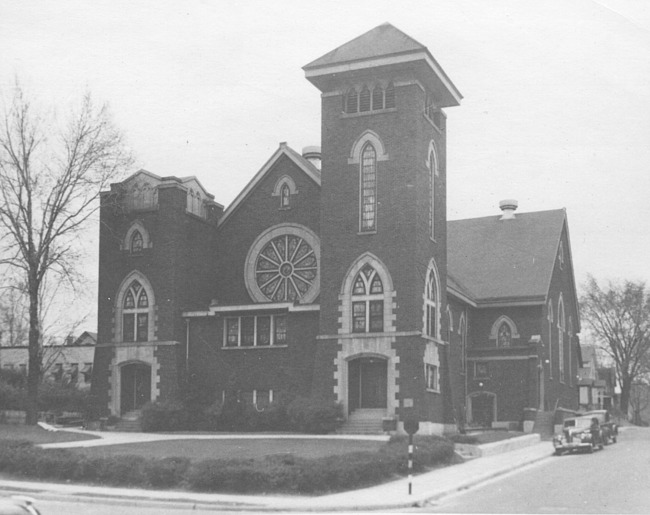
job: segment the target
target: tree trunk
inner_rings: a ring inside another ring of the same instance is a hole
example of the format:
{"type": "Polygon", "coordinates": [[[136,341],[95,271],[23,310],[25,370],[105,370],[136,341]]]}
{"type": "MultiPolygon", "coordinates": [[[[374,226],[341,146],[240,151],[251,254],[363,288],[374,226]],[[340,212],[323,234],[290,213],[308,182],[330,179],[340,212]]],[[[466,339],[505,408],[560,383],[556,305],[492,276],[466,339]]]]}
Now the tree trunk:
{"type": "Polygon", "coordinates": [[[40,370],[41,366],[39,308],[39,298],[37,281],[35,277],[30,277],[29,284],[29,360],[28,365],[26,419],[27,425],[35,425],[38,421],[38,392],[40,381],[40,370]]]}
{"type": "Polygon", "coordinates": [[[628,418],[629,404],[630,397],[632,385],[632,378],[624,377],[621,381],[621,393],[620,397],[619,406],[620,410],[625,417],[628,418]]]}

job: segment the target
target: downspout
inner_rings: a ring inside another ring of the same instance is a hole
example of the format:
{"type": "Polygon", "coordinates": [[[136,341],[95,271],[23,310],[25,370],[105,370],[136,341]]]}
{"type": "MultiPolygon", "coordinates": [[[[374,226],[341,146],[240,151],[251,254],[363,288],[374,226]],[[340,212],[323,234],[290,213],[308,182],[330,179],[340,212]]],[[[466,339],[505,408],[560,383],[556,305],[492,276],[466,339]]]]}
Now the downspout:
{"type": "Polygon", "coordinates": [[[189,380],[189,347],[190,325],[190,319],[186,317],[186,347],[185,366],[186,380],[189,380]]]}

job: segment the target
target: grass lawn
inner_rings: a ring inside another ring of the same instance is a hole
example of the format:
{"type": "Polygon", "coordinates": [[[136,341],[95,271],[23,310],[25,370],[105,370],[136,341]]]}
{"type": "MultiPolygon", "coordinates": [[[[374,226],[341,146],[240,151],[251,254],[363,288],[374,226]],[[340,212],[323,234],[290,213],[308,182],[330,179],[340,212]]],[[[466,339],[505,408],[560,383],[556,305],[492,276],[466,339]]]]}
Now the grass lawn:
{"type": "Polygon", "coordinates": [[[316,458],[365,451],[374,452],[384,446],[386,442],[357,440],[293,439],[238,439],[234,438],[226,440],[183,440],[161,441],[131,444],[69,449],[74,452],[92,456],[109,457],[119,455],[137,455],[150,458],[179,457],[184,457],[194,461],[209,459],[245,459],[258,458],[267,456],[291,454],[298,457],[309,458],[316,458]]]}
{"type": "Polygon", "coordinates": [[[95,439],[95,436],[63,431],[59,431],[53,432],[45,430],[39,426],[34,426],[7,424],[0,424],[0,440],[27,440],[35,444],[53,443],[84,440],[95,439]]]}

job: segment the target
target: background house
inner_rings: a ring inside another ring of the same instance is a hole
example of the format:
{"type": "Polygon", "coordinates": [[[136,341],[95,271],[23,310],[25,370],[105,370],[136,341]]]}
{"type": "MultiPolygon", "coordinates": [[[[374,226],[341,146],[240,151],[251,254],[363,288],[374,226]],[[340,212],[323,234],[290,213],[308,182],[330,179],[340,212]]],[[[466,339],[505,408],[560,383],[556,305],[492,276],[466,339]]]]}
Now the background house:
{"type": "MultiPolygon", "coordinates": [[[[73,385],[82,389],[89,389],[91,385],[96,339],[96,333],[90,332],[84,332],[78,337],[69,336],[64,340],[63,344],[42,346],[42,372],[44,380],[73,385]]],[[[20,372],[26,375],[28,368],[28,345],[0,347],[0,367],[4,370],[11,370],[20,372]]]]}
{"type": "Polygon", "coordinates": [[[579,402],[580,408],[587,410],[596,409],[610,409],[615,406],[616,392],[616,376],[614,367],[606,367],[600,366],[597,348],[592,345],[582,345],[582,362],[579,371],[579,402]]]}

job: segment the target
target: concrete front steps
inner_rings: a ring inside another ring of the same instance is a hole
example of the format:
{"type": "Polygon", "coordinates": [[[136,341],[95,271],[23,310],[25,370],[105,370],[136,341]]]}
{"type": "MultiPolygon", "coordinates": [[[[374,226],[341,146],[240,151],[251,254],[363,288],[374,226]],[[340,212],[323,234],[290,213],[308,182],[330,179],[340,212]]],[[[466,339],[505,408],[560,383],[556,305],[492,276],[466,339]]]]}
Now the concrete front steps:
{"type": "Polygon", "coordinates": [[[141,411],[139,410],[135,410],[129,412],[122,416],[118,423],[116,424],[115,429],[116,431],[131,432],[141,432],[141,421],[140,423],[141,411]]]}
{"type": "Polygon", "coordinates": [[[383,427],[383,419],[386,415],[386,409],[357,409],[352,412],[342,427],[336,432],[343,434],[384,434],[383,427]]]}

